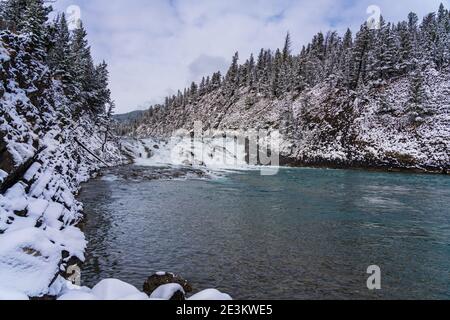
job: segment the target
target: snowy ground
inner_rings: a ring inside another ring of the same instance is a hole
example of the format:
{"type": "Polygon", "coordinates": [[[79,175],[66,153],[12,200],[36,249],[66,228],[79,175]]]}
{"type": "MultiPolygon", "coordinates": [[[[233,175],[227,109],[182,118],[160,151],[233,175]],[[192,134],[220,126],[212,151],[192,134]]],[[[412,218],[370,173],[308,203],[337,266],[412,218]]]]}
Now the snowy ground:
{"type": "MultiPolygon", "coordinates": [[[[76,286],[68,281],[62,282],[60,290],[57,296],[57,300],[79,300],[131,300],[135,301],[140,300],[168,300],[178,291],[184,293],[183,288],[178,284],[167,284],[160,287],[155,290],[150,297],[133,286],[117,279],[105,279],[92,288],[76,286]]],[[[192,296],[186,300],[218,300],[222,301],[229,300],[233,300],[230,296],[214,289],[207,289],[192,296]]],[[[29,297],[21,291],[11,288],[0,286],[0,300],[29,300],[29,297]]]]}

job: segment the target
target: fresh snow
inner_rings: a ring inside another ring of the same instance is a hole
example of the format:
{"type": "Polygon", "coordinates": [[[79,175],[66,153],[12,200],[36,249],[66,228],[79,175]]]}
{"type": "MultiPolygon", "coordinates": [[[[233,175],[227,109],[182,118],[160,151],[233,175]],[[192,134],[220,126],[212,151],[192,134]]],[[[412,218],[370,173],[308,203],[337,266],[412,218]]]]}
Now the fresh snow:
{"type": "Polygon", "coordinates": [[[2,183],[8,175],[5,171],[1,170],[0,171],[0,183],[2,183]]]}
{"type": "Polygon", "coordinates": [[[4,63],[0,65],[0,75],[7,78],[7,88],[0,87],[0,136],[2,147],[2,164],[11,157],[12,166],[6,166],[0,170],[0,183],[21,166],[33,159],[23,176],[3,194],[0,195],[0,286],[8,288],[11,293],[18,292],[31,297],[37,297],[45,295],[57,295],[62,286],[62,280],[55,276],[63,269],[68,258],[63,260],[63,252],[67,255],[83,261],[86,242],[84,235],[75,225],[82,220],[82,205],[75,198],[82,182],[87,181],[93,172],[105,166],[122,164],[128,161],[120,152],[117,140],[108,141],[105,145],[100,125],[95,123],[88,115],[80,117],[77,122],[67,116],[71,111],[71,103],[63,93],[60,81],[49,81],[47,91],[42,95],[39,109],[34,105],[28,96],[33,87],[24,88],[18,79],[19,76],[32,79],[36,79],[48,77],[48,67],[38,60],[30,61],[23,53],[30,40],[24,37],[2,32],[8,41],[7,48],[4,41],[0,41],[0,60],[18,68],[4,69],[4,63]],[[75,138],[103,160],[100,162],[76,143],[75,138]],[[33,68],[28,67],[28,63],[33,63],[33,68]]]}
{"type": "MultiPolygon", "coordinates": [[[[180,291],[184,293],[183,288],[178,284],[169,284],[163,285],[156,289],[150,297],[143,293],[133,286],[117,279],[104,279],[92,289],[76,286],[67,281],[63,285],[58,296],[58,300],[143,300],[169,300],[175,292],[180,291]]],[[[233,300],[230,296],[214,289],[210,289],[197,293],[187,300],[233,300]]],[[[0,294],[2,292],[0,287],[0,294]]]]}
{"type": "Polygon", "coordinates": [[[0,285],[0,301],[5,300],[12,300],[16,301],[23,300],[29,300],[29,298],[27,295],[20,291],[18,291],[15,289],[10,288],[6,287],[0,285]]]}
{"type": "Polygon", "coordinates": [[[219,291],[215,289],[209,289],[198,293],[190,297],[188,300],[205,300],[203,301],[210,300],[225,301],[232,300],[231,296],[230,296],[219,291]]]}
{"type": "Polygon", "coordinates": [[[179,291],[180,292],[184,294],[185,294],[185,292],[182,286],[178,284],[174,283],[169,283],[171,284],[166,284],[159,287],[151,294],[150,298],[153,299],[169,300],[175,293],[179,291]]]}
{"type": "Polygon", "coordinates": [[[140,291],[138,289],[131,285],[116,279],[104,279],[92,289],[91,293],[99,299],[102,300],[119,300],[125,297],[140,295],[140,291]]]}

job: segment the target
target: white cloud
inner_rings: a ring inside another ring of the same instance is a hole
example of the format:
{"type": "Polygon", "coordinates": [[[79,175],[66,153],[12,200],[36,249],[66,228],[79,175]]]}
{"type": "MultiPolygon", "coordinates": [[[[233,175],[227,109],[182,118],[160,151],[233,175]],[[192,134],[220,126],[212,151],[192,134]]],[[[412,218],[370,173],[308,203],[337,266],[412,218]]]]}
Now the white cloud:
{"type": "MultiPolygon", "coordinates": [[[[337,0],[188,0],[61,0],[54,6],[61,11],[74,3],[82,8],[82,16],[88,31],[95,59],[99,61],[105,59],[110,66],[111,80],[111,89],[119,112],[127,112],[147,103],[161,101],[165,95],[187,86],[191,81],[199,79],[203,74],[225,69],[235,51],[239,51],[242,59],[246,59],[252,52],[257,54],[261,47],[274,49],[281,46],[287,30],[291,32],[296,52],[309,41],[316,32],[332,29],[343,31],[349,26],[356,30],[367,17],[366,8],[373,4],[378,5],[387,21],[397,21],[405,18],[409,11],[416,11],[420,16],[437,9],[441,0],[379,0],[375,1],[337,0]]],[[[449,0],[444,1],[449,7],[449,0]]]]}

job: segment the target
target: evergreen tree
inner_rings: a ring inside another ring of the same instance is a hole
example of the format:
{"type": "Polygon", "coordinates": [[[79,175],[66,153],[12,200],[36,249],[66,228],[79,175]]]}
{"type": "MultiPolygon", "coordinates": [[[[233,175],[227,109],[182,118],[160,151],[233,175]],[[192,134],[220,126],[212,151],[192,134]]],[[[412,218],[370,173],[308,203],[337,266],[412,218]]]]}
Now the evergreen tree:
{"type": "Polygon", "coordinates": [[[251,54],[250,58],[248,61],[246,68],[246,85],[251,89],[249,90],[254,91],[256,87],[257,79],[257,74],[255,62],[253,54],[251,54]]]}
{"type": "Polygon", "coordinates": [[[437,48],[436,44],[437,34],[437,24],[436,17],[435,13],[431,13],[424,17],[421,27],[420,48],[421,46],[421,64],[425,65],[429,65],[436,66],[436,54],[437,48]]]}
{"type": "Polygon", "coordinates": [[[52,45],[49,51],[48,59],[48,63],[54,75],[61,80],[68,95],[73,99],[76,92],[75,84],[72,77],[74,73],[72,69],[75,60],[70,47],[70,34],[64,12],[61,16],[60,14],[55,21],[52,38],[52,45]]]}
{"type": "Polygon", "coordinates": [[[108,66],[104,60],[102,63],[95,67],[94,76],[91,91],[91,99],[89,99],[90,106],[93,111],[97,114],[101,114],[106,112],[108,108],[112,103],[111,98],[111,93],[108,87],[109,83],[108,82],[109,77],[108,66]]]}
{"type": "Polygon", "coordinates": [[[214,90],[219,89],[221,87],[222,83],[222,76],[220,72],[221,71],[214,73],[211,80],[211,89],[214,90]]]}
{"type": "Polygon", "coordinates": [[[342,48],[340,59],[339,74],[342,79],[345,86],[349,86],[351,81],[352,63],[353,40],[353,36],[351,30],[347,29],[343,39],[342,48]]]}
{"type": "Polygon", "coordinates": [[[392,76],[396,71],[398,53],[394,33],[390,24],[386,24],[383,18],[381,16],[380,23],[380,29],[375,31],[374,38],[374,47],[369,49],[369,55],[367,68],[368,70],[368,78],[373,82],[383,82],[392,76]]]}
{"type": "Polygon", "coordinates": [[[351,72],[351,80],[350,82],[351,88],[355,89],[363,82],[366,77],[368,60],[369,60],[369,52],[371,44],[371,38],[370,31],[367,25],[368,24],[364,24],[356,36],[353,53],[353,64],[351,72]]]}
{"type": "Polygon", "coordinates": [[[436,47],[435,58],[436,64],[438,69],[442,69],[450,60],[450,23],[449,12],[445,8],[441,2],[438,13],[437,18],[437,24],[436,29],[437,27],[436,38],[436,47]]]}
{"type": "Polygon", "coordinates": [[[422,71],[417,68],[410,79],[410,85],[409,92],[410,90],[409,108],[409,112],[412,118],[412,121],[416,123],[421,122],[423,117],[428,114],[424,106],[426,102],[427,98],[426,93],[424,89],[424,79],[422,71]]]}
{"type": "Polygon", "coordinates": [[[95,83],[95,69],[87,39],[87,34],[82,22],[79,27],[73,31],[71,46],[71,52],[74,57],[72,69],[72,77],[77,86],[76,91],[76,95],[80,98],[76,102],[76,113],[79,114],[92,110],[92,106],[89,105],[92,101],[92,87],[95,83]]]}
{"type": "Polygon", "coordinates": [[[414,55],[416,43],[416,38],[414,34],[410,32],[408,26],[407,22],[403,22],[398,25],[399,47],[399,63],[398,68],[401,74],[407,73],[411,71],[411,68],[414,63],[414,55]]]}
{"type": "Polygon", "coordinates": [[[239,59],[239,55],[237,51],[232,59],[232,63],[229,69],[225,79],[226,83],[226,90],[228,94],[233,95],[239,87],[239,67],[238,63],[239,59]]]}
{"type": "Polygon", "coordinates": [[[190,88],[190,96],[194,99],[192,100],[196,100],[197,99],[198,91],[198,85],[194,82],[192,82],[190,88]]]}
{"type": "Polygon", "coordinates": [[[4,20],[10,23],[16,31],[20,31],[19,26],[24,19],[24,14],[26,10],[28,0],[6,0],[2,2],[1,13],[4,20]]]}
{"type": "Polygon", "coordinates": [[[45,6],[44,0],[27,0],[25,8],[21,14],[21,20],[18,25],[18,29],[23,33],[29,34],[39,49],[43,49],[48,43],[48,29],[46,25],[48,18],[49,13],[53,10],[51,9],[53,8],[45,6]]]}
{"type": "Polygon", "coordinates": [[[281,70],[283,66],[283,56],[280,50],[278,48],[277,50],[274,59],[272,72],[271,87],[271,95],[274,97],[279,97],[282,93],[283,92],[282,87],[282,80],[280,76],[281,70]]]}
{"type": "Polygon", "coordinates": [[[285,63],[289,61],[291,57],[291,48],[292,44],[291,40],[290,33],[288,32],[285,39],[285,42],[282,55],[283,62],[285,63]]]}

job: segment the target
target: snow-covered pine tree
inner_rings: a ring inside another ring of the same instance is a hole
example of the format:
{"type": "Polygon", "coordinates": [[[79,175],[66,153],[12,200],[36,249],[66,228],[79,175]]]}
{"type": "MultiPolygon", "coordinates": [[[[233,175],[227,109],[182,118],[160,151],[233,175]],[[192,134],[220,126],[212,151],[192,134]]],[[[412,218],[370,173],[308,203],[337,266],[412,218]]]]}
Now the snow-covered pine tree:
{"type": "Polygon", "coordinates": [[[273,65],[271,75],[271,95],[274,97],[279,97],[282,93],[283,88],[281,76],[280,76],[283,65],[283,57],[281,52],[278,48],[277,50],[274,58],[273,65]]]}
{"type": "Polygon", "coordinates": [[[445,9],[444,4],[443,6],[442,2],[439,8],[437,17],[436,36],[436,54],[435,58],[436,64],[438,69],[442,70],[443,67],[449,62],[450,58],[450,20],[449,11],[445,9]]]}
{"type": "Polygon", "coordinates": [[[222,84],[222,76],[220,71],[219,71],[215,73],[214,73],[211,80],[211,90],[215,90],[220,88],[222,84]]]}
{"type": "Polygon", "coordinates": [[[19,25],[23,20],[23,16],[26,9],[27,4],[27,0],[6,0],[1,2],[1,15],[2,19],[6,22],[5,29],[9,29],[15,32],[20,32],[19,25]]]}
{"type": "Polygon", "coordinates": [[[246,84],[249,88],[251,92],[254,92],[256,89],[257,78],[257,74],[255,62],[253,54],[251,54],[251,55],[246,66],[246,84]]]}
{"type": "Polygon", "coordinates": [[[66,94],[72,102],[76,99],[77,88],[73,78],[74,72],[73,68],[75,59],[70,47],[70,34],[64,12],[63,14],[57,16],[52,29],[51,45],[47,59],[49,65],[56,79],[61,80],[66,94]]]}
{"type": "Polygon", "coordinates": [[[283,62],[284,63],[288,62],[291,58],[291,51],[292,43],[290,33],[288,32],[286,36],[282,54],[282,58],[283,62]]]}
{"type": "Polygon", "coordinates": [[[429,110],[426,110],[425,106],[427,98],[426,92],[424,88],[424,78],[422,70],[417,67],[410,77],[410,85],[409,92],[410,96],[408,109],[413,123],[420,123],[423,121],[423,117],[429,114],[429,110]]]}
{"type": "Polygon", "coordinates": [[[344,36],[342,44],[342,48],[340,56],[338,74],[341,78],[344,86],[349,86],[351,81],[352,64],[353,36],[352,31],[348,28],[344,36]]]}
{"type": "Polygon", "coordinates": [[[206,81],[205,77],[202,77],[202,79],[199,86],[199,95],[202,96],[206,93],[207,88],[206,87],[206,81]]]}
{"type": "Polygon", "coordinates": [[[437,24],[436,17],[435,13],[430,13],[424,17],[420,29],[420,36],[421,64],[423,65],[436,66],[438,62],[436,58],[437,46],[436,47],[437,31],[437,24]]]}
{"type": "Polygon", "coordinates": [[[111,93],[108,87],[109,83],[109,77],[108,66],[104,60],[102,63],[95,67],[94,74],[92,92],[90,102],[92,109],[96,115],[103,114],[107,112],[108,106],[112,105],[111,97],[111,93]]]}
{"type": "Polygon", "coordinates": [[[232,59],[232,62],[230,67],[225,78],[225,90],[227,95],[231,96],[235,94],[239,87],[239,63],[238,65],[239,58],[239,54],[240,53],[236,52],[232,59]]]}
{"type": "Polygon", "coordinates": [[[369,53],[371,46],[371,36],[370,31],[366,22],[357,34],[356,37],[353,52],[353,56],[352,60],[353,64],[351,68],[351,78],[350,85],[352,89],[356,89],[364,80],[367,74],[367,68],[369,57],[369,53]]]}
{"type": "Polygon", "coordinates": [[[398,69],[398,70],[401,75],[406,74],[411,71],[412,66],[414,63],[413,59],[414,55],[414,49],[416,45],[415,40],[416,42],[416,37],[413,32],[412,34],[408,27],[408,23],[404,21],[404,22],[399,23],[397,28],[398,32],[399,44],[398,69]]]}
{"type": "Polygon", "coordinates": [[[191,101],[196,101],[198,97],[198,90],[199,92],[198,85],[194,82],[192,82],[190,87],[189,94],[191,98],[191,101]]]}
{"type": "Polygon", "coordinates": [[[48,18],[49,13],[53,10],[50,6],[45,6],[44,0],[27,0],[25,8],[21,16],[21,20],[18,25],[19,29],[22,33],[29,34],[33,37],[33,41],[38,45],[40,49],[44,46],[48,44],[48,29],[46,25],[48,18]]]}
{"type": "Polygon", "coordinates": [[[291,50],[292,45],[290,33],[288,32],[286,36],[282,53],[282,63],[280,71],[280,92],[286,93],[287,92],[291,92],[294,86],[293,79],[293,65],[292,48],[291,50]]]}
{"type": "Polygon", "coordinates": [[[77,95],[79,96],[79,100],[77,101],[76,112],[79,115],[91,111],[95,111],[95,107],[91,107],[93,93],[92,95],[93,86],[95,86],[95,68],[88,43],[87,38],[87,33],[81,21],[78,27],[73,32],[71,42],[71,51],[74,58],[72,72],[73,72],[72,76],[77,86],[77,95]]]}
{"type": "Polygon", "coordinates": [[[328,32],[325,41],[325,53],[326,57],[324,63],[324,69],[326,77],[337,74],[339,69],[340,57],[342,53],[342,41],[338,35],[334,30],[333,32],[328,32]]]}

